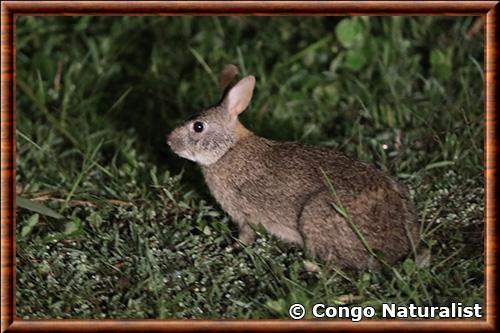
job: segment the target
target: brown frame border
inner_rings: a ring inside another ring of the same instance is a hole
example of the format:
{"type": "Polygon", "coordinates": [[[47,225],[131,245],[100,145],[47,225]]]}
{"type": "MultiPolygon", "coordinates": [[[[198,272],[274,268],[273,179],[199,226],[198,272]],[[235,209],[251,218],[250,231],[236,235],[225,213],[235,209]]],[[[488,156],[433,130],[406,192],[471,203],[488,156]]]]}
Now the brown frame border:
{"type": "Polygon", "coordinates": [[[125,1],[86,1],[82,2],[50,1],[3,1],[1,5],[1,206],[1,332],[37,331],[42,332],[71,331],[89,332],[134,331],[216,331],[327,331],[331,330],[354,331],[389,331],[412,330],[435,331],[498,331],[496,289],[498,245],[496,211],[497,186],[496,182],[498,150],[495,134],[497,130],[497,96],[498,51],[497,1],[293,1],[174,1],[170,2],[150,1],[129,2],[125,1]],[[416,321],[377,320],[354,323],[346,321],[239,320],[21,320],[15,317],[15,130],[15,18],[19,15],[444,15],[483,16],[485,32],[485,137],[485,188],[486,210],[485,241],[486,281],[485,306],[486,320],[467,321],[463,320],[416,321]]]}

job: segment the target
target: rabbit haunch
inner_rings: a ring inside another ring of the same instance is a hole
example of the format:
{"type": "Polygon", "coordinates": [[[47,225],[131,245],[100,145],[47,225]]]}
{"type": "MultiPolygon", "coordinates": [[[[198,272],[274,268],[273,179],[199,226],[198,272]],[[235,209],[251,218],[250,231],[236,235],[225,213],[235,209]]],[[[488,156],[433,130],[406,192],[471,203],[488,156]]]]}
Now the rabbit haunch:
{"type": "Polygon", "coordinates": [[[305,247],[308,253],[334,265],[362,269],[366,269],[371,261],[369,253],[353,228],[353,224],[372,250],[380,254],[386,262],[393,263],[405,256],[418,241],[418,230],[415,213],[406,187],[373,166],[353,159],[335,150],[293,142],[279,142],[256,136],[239,122],[238,115],[246,109],[252,97],[255,81],[254,76],[247,76],[231,88],[230,84],[237,74],[237,68],[228,66],[221,74],[221,91],[227,91],[220,105],[206,110],[177,128],[169,135],[167,141],[174,152],[199,164],[212,195],[238,226],[240,241],[249,245],[256,237],[250,224],[261,224],[272,234],[305,247]],[[325,178],[325,173],[331,183],[336,195],[332,191],[325,178]],[[343,208],[343,214],[337,210],[339,206],[343,208]]]}

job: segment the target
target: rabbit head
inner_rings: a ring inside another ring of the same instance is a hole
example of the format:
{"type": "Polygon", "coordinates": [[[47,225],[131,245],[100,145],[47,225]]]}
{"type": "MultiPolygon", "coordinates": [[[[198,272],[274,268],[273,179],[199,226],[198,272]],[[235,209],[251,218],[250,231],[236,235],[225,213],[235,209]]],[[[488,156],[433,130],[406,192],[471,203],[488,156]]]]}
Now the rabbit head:
{"type": "Polygon", "coordinates": [[[191,117],[181,125],[173,130],[167,137],[167,143],[176,154],[180,156],[205,166],[215,163],[248,131],[241,124],[238,119],[238,115],[246,109],[250,102],[255,84],[255,78],[252,76],[247,76],[242,79],[233,86],[229,87],[232,80],[237,74],[236,66],[230,65],[221,73],[221,78],[219,82],[222,91],[226,90],[221,102],[216,106],[207,109],[191,117]]]}

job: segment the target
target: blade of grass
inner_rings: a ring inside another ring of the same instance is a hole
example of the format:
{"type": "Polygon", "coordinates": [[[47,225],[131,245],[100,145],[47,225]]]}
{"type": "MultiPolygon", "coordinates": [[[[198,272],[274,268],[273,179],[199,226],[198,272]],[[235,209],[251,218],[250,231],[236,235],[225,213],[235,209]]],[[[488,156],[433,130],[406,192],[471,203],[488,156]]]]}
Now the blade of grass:
{"type": "MultiPolygon", "coordinates": [[[[332,207],[344,218],[363,245],[368,252],[378,260],[381,261],[383,260],[377,256],[377,255],[371,248],[357,227],[353,222],[350,216],[345,209],[342,204],[335,190],[333,185],[328,177],[322,168],[319,168],[323,174],[326,183],[334,197],[334,198],[337,203],[332,203],[332,207]]],[[[383,264],[387,265],[384,261],[383,264]]]]}
{"type": "Polygon", "coordinates": [[[41,148],[38,144],[33,141],[27,136],[20,131],[21,130],[16,129],[16,134],[18,135],[27,141],[38,149],[38,150],[43,151],[42,146],[41,148]]]}
{"type": "Polygon", "coordinates": [[[110,113],[120,105],[125,99],[133,89],[131,86],[124,91],[113,104],[106,112],[106,113],[110,113]]]}
{"type": "Polygon", "coordinates": [[[242,52],[240,47],[237,47],[238,61],[238,62],[240,66],[242,75],[246,75],[247,73],[245,63],[242,52]]]}
{"type": "Polygon", "coordinates": [[[359,230],[348,213],[343,206],[337,194],[333,185],[323,169],[319,168],[323,175],[326,183],[338,204],[332,203],[332,207],[342,216],[349,225],[358,238],[362,243],[365,248],[369,253],[371,255],[384,266],[391,270],[394,274],[401,282],[406,283],[398,272],[390,265],[384,260],[377,255],[371,248],[360,231],[359,230]]]}
{"type": "Polygon", "coordinates": [[[47,207],[46,206],[28,199],[23,198],[19,196],[16,196],[16,206],[22,208],[41,214],[47,216],[57,219],[61,219],[65,217],[64,216],[47,207]]]}
{"type": "Polygon", "coordinates": [[[68,204],[75,192],[83,178],[97,163],[98,162],[94,161],[95,156],[102,145],[103,141],[101,141],[94,149],[91,154],[87,161],[85,160],[83,164],[82,170],[78,175],[70,191],[67,196],[63,205],[61,208],[61,212],[62,211],[68,207],[68,204]],[[86,166],[88,160],[89,161],[91,161],[90,165],[86,166]]]}
{"type": "Polygon", "coordinates": [[[296,61],[300,60],[303,56],[309,52],[310,52],[322,47],[327,44],[331,40],[331,36],[327,35],[321,39],[311,44],[290,57],[286,61],[282,63],[277,65],[277,68],[285,67],[290,65],[296,61]]]}
{"type": "Polygon", "coordinates": [[[209,75],[216,86],[218,85],[218,80],[216,76],[212,70],[208,65],[201,55],[194,49],[190,47],[189,49],[190,51],[196,59],[201,65],[204,69],[209,75]]]}

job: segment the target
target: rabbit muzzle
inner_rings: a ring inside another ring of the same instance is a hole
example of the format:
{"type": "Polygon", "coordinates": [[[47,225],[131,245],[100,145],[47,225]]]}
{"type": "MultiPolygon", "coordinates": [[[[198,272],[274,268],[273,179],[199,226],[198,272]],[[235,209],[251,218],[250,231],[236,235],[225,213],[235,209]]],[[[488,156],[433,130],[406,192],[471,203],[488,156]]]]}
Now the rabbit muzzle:
{"type": "Polygon", "coordinates": [[[166,135],[166,141],[167,145],[171,147],[172,143],[171,138],[171,133],[170,133],[166,135]]]}
{"type": "Polygon", "coordinates": [[[194,155],[187,149],[186,148],[186,143],[182,135],[179,135],[175,130],[166,136],[166,143],[175,154],[183,158],[185,158],[192,161],[195,161],[194,155]]]}
{"type": "Polygon", "coordinates": [[[182,145],[183,147],[183,144],[182,139],[175,135],[172,135],[175,133],[173,132],[166,136],[166,142],[167,144],[174,153],[178,154],[180,150],[183,150],[182,145]]]}

